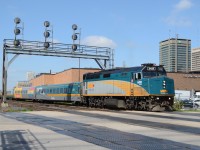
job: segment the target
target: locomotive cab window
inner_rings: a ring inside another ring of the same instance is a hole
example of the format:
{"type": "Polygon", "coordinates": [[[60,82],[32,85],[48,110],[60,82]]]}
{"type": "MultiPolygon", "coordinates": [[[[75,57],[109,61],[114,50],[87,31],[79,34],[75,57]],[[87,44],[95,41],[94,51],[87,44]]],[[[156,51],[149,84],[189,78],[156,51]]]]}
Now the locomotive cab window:
{"type": "Polygon", "coordinates": [[[136,80],[140,80],[141,78],[141,73],[135,73],[134,78],[136,80]]]}
{"type": "Polygon", "coordinates": [[[161,66],[157,67],[153,66],[154,67],[146,67],[142,72],[144,78],[149,78],[161,76],[166,76],[166,72],[164,68],[161,66]]]}

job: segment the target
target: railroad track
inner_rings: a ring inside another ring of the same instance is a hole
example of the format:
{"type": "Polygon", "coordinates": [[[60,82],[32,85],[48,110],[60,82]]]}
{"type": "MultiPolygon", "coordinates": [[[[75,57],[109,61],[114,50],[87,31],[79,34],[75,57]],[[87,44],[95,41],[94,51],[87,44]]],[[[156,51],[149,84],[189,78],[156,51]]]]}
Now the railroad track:
{"type": "Polygon", "coordinates": [[[95,108],[80,106],[64,103],[63,104],[49,103],[43,103],[28,101],[21,101],[11,100],[7,100],[9,108],[16,110],[19,109],[19,110],[22,109],[26,109],[36,111],[46,110],[51,111],[66,111],[70,109],[71,110],[85,110],[89,111],[96,110],[104,111],[108,111],[110,109],[105,109],[95,108]]]}

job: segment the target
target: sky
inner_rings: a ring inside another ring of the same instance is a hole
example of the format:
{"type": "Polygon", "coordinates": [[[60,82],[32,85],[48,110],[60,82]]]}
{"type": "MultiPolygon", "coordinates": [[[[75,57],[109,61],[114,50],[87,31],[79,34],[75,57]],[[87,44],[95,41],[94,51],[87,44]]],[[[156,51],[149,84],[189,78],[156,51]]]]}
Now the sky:
{"type": "MultiPolygon", "coordinates": [[[[44,41],[43,33],[45,29],[44,24],[43,26],[44,21],[49,21],[53,27],[54,41],[61,43],[72,44],[71,34],[73,33],[72,28],[72,24],[77,24],[79,29],[81,29],[81,44],[96,46],[109,47],[114,49],[114,67],[120,67],[124,66],[129,67],[138,66],[144,63],[152,63],[159,64],[159,42],[171,38],[175,38],[178,34],[178,38],[191,39],[192,48],[200,47],[200,1],[198,0],[74,0],[31,0],[1,0],[0,3],[0,64],[0,78],[2,78],[2,71],[3,39],[14,39],[14,29],[15,27],[14,18],[19,17],[24,25],[24,39],[31,41],[44,41]]],[[[60,72],[66,69],[79,67],[78,59],[72,58],[63,58],[26,55],[21,55],[8,67],[8,90],[13,88],[17,82],[26,80],[26,73],[31,71],[37,74],[51,71],[55,73],[60,72]]],[[[98,68],[98,66],[94,60],[85,59],[81,59],[81,68],[88,67],[98,68]]],[[[14,55],[8,55],[8,60],[10,60],[14,55]]],[[[2,88],[2,80],[0,80],[0,91],[2,88]]]]}

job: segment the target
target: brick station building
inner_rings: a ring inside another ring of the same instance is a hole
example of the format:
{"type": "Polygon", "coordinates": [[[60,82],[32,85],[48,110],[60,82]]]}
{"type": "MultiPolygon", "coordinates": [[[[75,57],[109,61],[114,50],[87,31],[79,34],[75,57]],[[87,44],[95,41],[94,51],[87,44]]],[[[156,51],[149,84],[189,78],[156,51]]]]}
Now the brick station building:
{"type": "Polygon", "coordinates": [[[83,81],[83,74],[91,72],[96,72],[100,71],[100,69],[94,68],[71,68],[55,74],[47,73],[42,73],[38,75],[33,79],[29,81],[32,85],[33,86],[47,85],[56,84],[62,84],[83,81]]]}
{"type": "Polygon", "coordinates": [[[167,75],[169,77],[173,79],[174,79],[175,89],[176,90],[186,90],[191,91],[193,89],[196,91],[200,91],[200,73],[179,73],[175,72],[177,73],[168,72],[167,75]]]}

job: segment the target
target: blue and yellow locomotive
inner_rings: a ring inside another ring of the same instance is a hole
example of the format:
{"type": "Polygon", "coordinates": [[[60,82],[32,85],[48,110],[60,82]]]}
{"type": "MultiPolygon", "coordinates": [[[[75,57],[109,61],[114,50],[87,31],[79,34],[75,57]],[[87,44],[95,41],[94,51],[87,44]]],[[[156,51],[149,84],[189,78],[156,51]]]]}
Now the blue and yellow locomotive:
{"type": "Polygon", "coordinates": [[[83,102],[89,106],[101,107],[108,106],[114,106],[120,108],[141,110],[158,111],[168,110],[172,110],[172,106],[174,101],[174,81],[166,76],[166,72],[163,66],[157,66],[153,64],[143,64],[138,67],[125,68],[121,68],[109,70],[106,70],[94,73],[90,73],[84,74],[83,79],[83,83],[82,92],[83,102]]]}

